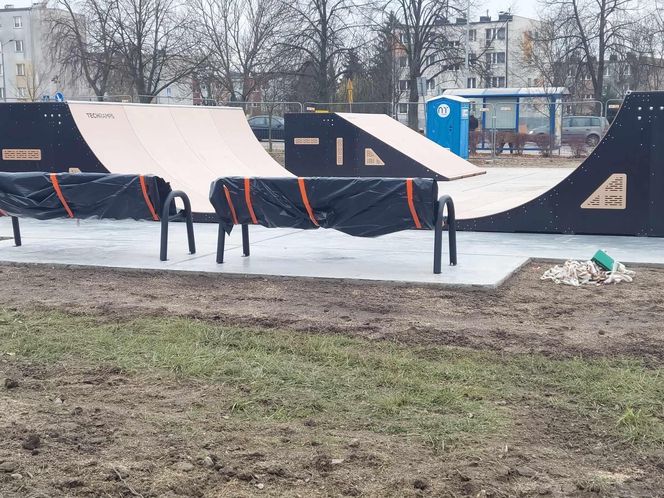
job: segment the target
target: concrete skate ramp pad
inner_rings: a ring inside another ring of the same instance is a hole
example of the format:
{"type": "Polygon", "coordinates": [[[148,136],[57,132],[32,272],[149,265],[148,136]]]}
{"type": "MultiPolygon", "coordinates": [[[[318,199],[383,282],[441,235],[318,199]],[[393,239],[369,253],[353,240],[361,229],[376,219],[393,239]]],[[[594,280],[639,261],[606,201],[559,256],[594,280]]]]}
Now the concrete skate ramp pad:
{"type": "Polygon", "coordinates": [[[337,113],[342,118],[358,128],[375,137],[419,163],[436,174],[449,180],[453,180],[483,174],[484,170],[463,159],[450,151],[387,115],[383,114],[337,113]]]}
{"type": "Polygon", "coordinates": [[[150,104],[126,104],[70,102],[69,107],[73,118],[83,138],[105,168],[114,173],[154,174],[164,178],[171,183],[172,188],[183,190],[189,195],[194,212],[211,212],[209,201],[209,190],[211,182],[221,176],[292,176],[267,153],[256,139],[246,120],[243,110],[239,108],[180,106],[162,106],[150,104]]]}

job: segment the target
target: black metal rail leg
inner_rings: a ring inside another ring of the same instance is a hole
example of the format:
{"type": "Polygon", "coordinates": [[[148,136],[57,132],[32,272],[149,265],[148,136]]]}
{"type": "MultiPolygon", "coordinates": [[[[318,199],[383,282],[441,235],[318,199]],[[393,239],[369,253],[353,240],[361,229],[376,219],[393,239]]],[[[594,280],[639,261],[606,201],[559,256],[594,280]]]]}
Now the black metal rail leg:
{"type": "Polygon", "coordinates": [[[246,258],[246,256],[250,256],[250,252],[249,235],[248,225],[244,224],[242,226],[242,236],[243,254],[246,258]]]}
{"type": "Polygon", "coordinates": [[[456,232],[456,225],[454,205],[451,197],[447,195],[442,195],[437,202],[437,210],[434,229],[434,274],[440,274],[442,269],[442,234],[445,222],[447,222],[449,242],[450,261],[450,265],[457,265],[456,232]],[[444,216],[445,207],[447,210],[447,217],[444,216]]]}
{"type": "Polygon", "coordinates": [[[219,222],[218,229],[217,252],[216,259],[216,263],[220,264],[224,262],[224,258],[225,242],[226,235],[223,224],[219,222]]]}
{"type": "Polygon", "coordinates": [[[184,218],[186,225],[188,244],[190,254],[195,254],[196,251],[191,206],[188,196],[183,191],[171,191],[164,202],[161,215],[161,231],[160,254],[160,261],[167,261],[168,243],[168,232],[169,222],[175,220],[180,220],[184,218]],[[176,197],[182,199],[185,208],[171,217],[170,213],[170,208],[172,203],[174,205],[176,197]]]}
{"type": "Polygon", "coordinates": [[[20,230],[19,219],[16,217],[12,216],[11,218],[12,222],[13,234],[15,245],[16,246],[18,247],[22,245],[21,234],[20,230]]]}

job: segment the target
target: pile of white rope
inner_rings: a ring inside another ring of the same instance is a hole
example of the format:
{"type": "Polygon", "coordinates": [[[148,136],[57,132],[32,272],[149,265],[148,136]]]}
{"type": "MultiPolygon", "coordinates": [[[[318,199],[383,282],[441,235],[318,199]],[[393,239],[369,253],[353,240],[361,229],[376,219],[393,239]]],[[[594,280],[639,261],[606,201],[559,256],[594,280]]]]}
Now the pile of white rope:
{"type": "Polygon", "coordinates": [[[632,282],[635,272],[627,269],[622,263],[615,262],[611,271],[607,271],[592,261],[587,261],[583,262],[568,260],[562,265],[557,265],[549,269],[542,275],[541,280],[551,280],[557,284],[561,283],[566,285],[577,286],[589,284],[600,285],[624,282],[632,282]]]}

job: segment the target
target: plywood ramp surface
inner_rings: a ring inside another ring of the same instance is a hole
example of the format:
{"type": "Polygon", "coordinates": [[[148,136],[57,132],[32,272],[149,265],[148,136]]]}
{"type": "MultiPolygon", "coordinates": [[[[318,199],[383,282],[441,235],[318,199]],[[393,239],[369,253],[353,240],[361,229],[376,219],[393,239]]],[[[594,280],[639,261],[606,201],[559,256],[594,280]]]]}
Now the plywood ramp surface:
{"type": "Polygon", "coordinates": [[[452,180],[483,174],[484,170],[472,164],[399,122],[384,114],[336,113],[340,117],[416,161],[435,173],[452,180]]]}
{"type": "Polygon", "coordinates": [[[185,191],[190,197],[195,212],[211,212],[212,208],[209,202],[209,190],[212,180],[222,176],[292,176],[266,152],[251,130],[242,109],[236,108],[185,106],[170,106],[146,104],[79,103],[70,101],[69,107],[81,134],[101,163],[112,173],[155,174],[171,183],[172,188],[185,191]]]}

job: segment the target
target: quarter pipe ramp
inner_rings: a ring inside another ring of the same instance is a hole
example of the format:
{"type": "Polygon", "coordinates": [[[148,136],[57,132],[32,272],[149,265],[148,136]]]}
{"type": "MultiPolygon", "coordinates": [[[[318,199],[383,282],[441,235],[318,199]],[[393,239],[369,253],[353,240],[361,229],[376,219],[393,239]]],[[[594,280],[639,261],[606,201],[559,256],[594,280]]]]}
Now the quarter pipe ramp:
{"type": "Polygon", "coordinates": [[[557,233],[653,236],[664,237],[664,92],[635,92],[627,95],[621,108],[608,132],[591,154],[568,176],[544,193],[515,207],[508,191],[501,202],[491,198],[490,209],[481,209],[490,203],[479,196],[470,209],[459,208],[458,221],[460,229],[479,231],[557,233]]]}
{"type": "Polygon", "coordinates": [[[0,133],[3,137],[1,169],[5,171],[59,171],[105,172],[130,174],[152,174],[168,179],[173,189],[183,189],[190,197],[194,212],[210,214],[209,191],[212,181],[221,176],[293,176],[270,157],[254,136],[247,123],[243,110],[238,108],[70,102],[66,103],[13,103],[0,105],[0,133]]]}

